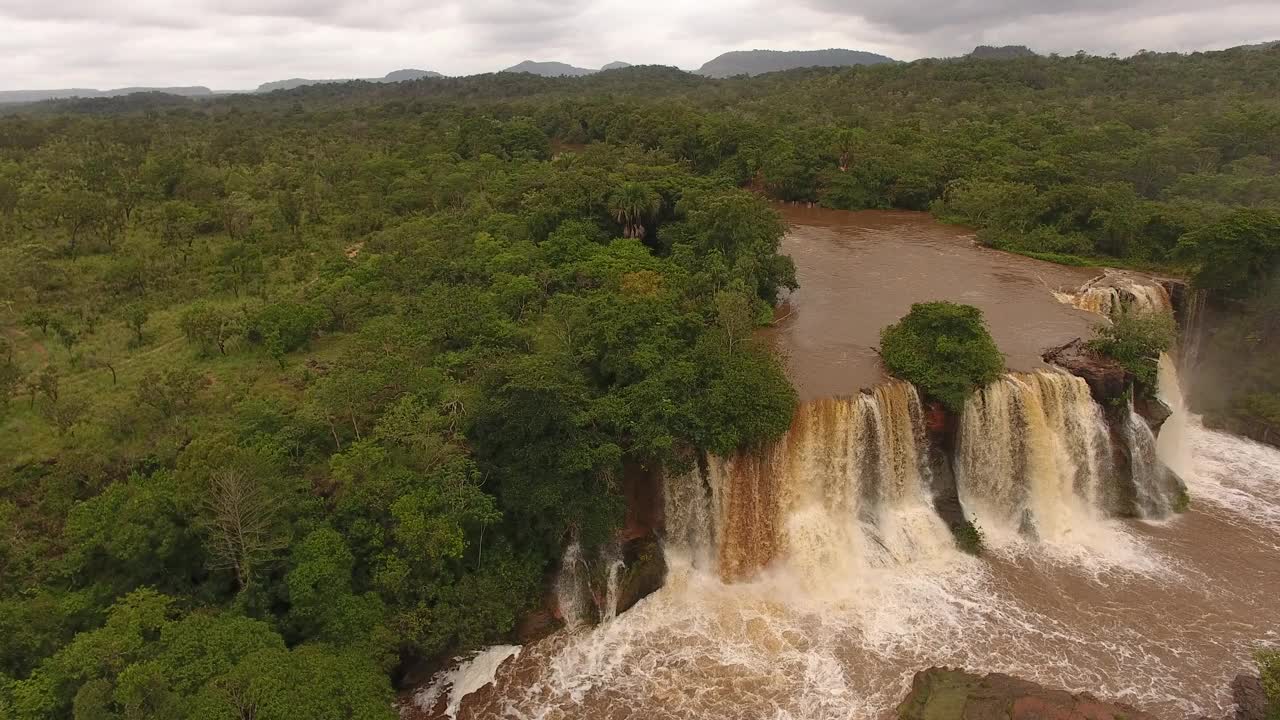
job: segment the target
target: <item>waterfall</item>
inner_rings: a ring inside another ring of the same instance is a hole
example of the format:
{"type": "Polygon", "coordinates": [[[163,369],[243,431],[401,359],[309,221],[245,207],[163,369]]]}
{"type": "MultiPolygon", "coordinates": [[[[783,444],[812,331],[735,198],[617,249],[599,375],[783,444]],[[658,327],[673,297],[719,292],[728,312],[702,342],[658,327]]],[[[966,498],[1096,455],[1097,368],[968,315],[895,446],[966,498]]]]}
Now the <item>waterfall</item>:
{"type": "Polygon", "coordinates": [[[1028,536],[1050,541],[1062,541],[1096,523],[1104,498],[1107,461],[1110,455],[1108,434],[1103,416],[1082,379],[1064,373],[1040,372],[1032,374],[1010,374],[976,393],[969,400],[962,415],[956,479],[960,498],[967,515],[985,531],[1028,536]]]}
{"type": "Polygon", "coordinates": [[[1143,314],[1173,314],[1173,307],[1170,297],[1166,289],[1159,283],[1145,284],[1135,282],[1124,286],[1132,300],[1126,304],[1126,309],[1143,314]]]}
{"type": "Polygon", "coordinates": [[[1134,312],[1143,314],[1172,313],[1172,302],[1167,290],[1156,282],[1119,273],[1110,272],[1085,284],[1074,293],[1053,293],[1058,300],[1082,310],[1112,318],[1120,312],[1134,312]]]}
{"type": "Polygon", "coordinates": [[[414,695],[413,702],[419,710],[429,714],[441,698],[448,698],[444,713],[445,717],[452,719],[457,717],[465,697],[494,682],[498,670],[507,660],[518,657],[523,648],[513,645],[496,645],[474,654],[471,658],[458,659],[451,667],[436,674],[428,685],[414,695]]]}
{"type": "Polygon", "coordinates": [[[609,563],[607,572],[605,605],[601,612],[601,622],[607,622],[616,618],[619,598],[619,588],[621,572],[626,566],[620,557],[614,557],[609,563]]]}
{"type": "Polygon", "coordinates": [[[1060,300],[1082,310],[1110,317],[1116,309],[1122,307],[1122,302],[1119,291],[1112,287],[1092,287],[1086,286],[1079,292],[1074,294],[1060,293],[1054,293],[1060,300]]]}
{"type": "Polygon", "coordinates": [[[1183,315],[1179,335],[1179,365],[1184,372],[1190,372],[1198,363],[1201,341],[1203,334],[1204,311],[1207,300],[1207,292],[1201,289],[1188,289],[1183,308],[1183,315]]]}
{"type": "Polygon", "coordinates": [[[1159,359],[1157,396],[1171,409],[1171,414],[1161,428],[1157,441],[1157,455],[1166,466],[1183,479],[1188,479],[1193,471],[1189,426],[1192,420],[1185,401],[1179,377],[1178,366],[1168,354],[1162,353],[1159,359]]]}
{"type": "Polygon", "coordinates": [[[560,571],[556,579],[555,588],[560,614],[568,629],[572,631],[589,625],[592,620],[592,602],[585,561],[579,543],[575,540],[566,548],[562,561],[560,571]]]}
{"type": "Polygon", "coordinates": [[[690,469],[682,473],[666,474],[663,481],[663,492],[665,527],[664,541],[668,552],[684,552],[690,555],[694,565],[705,567],[713,566],[715,549],[712,491],[702,466],[696,461],[690,469]]]}
{"type": "Polygon", "coordinates": [[[806,403],[797,412],[788,435],[771,446],[708,459],[705,466],[669,479],[667,495],[667,544],[713,564],[723,580],[746,580],[776,561],[812,577],[861,568],[900,564],[935,557],[954,548],[950,531],[934,511],[929,486],[928,452],[922,404],[914,386],[894,382],[853,398],[829,398],[806,403]]]}
{"type": "Polygon", "coordinates": [[[1162,518],[1172,514],[1175,498],[1167,479],[1168,470],[1157,456],[1156,439],[1145,419],[1134,411],[1131,402],[1124,434],[1129,450],[1132,480],[1136,491],[1135,504],[1139,515],[1145,518],[1162,518]]]}

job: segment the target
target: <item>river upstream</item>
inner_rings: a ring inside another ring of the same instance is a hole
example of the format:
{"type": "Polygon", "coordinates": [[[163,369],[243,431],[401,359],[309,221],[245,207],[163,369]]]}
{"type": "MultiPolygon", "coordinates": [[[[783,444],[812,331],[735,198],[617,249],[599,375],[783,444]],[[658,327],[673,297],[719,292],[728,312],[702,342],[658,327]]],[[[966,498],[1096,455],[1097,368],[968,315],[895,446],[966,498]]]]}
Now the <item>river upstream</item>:
{"type": "MultiPolygon", "coordinates": [[[[1205,429],[1185,411],[1165,425],[1159,447],[1185,478],[1192,500],[1191,511],[1158,521],[1110,519],[1087,502],[1089,484],[1099,482],[1092,425],[1100,415],[1076,380],[1044,368],[1041,350],[1087,334],[1102,318],[1056,301],[1052,290],[1077,287],[1096,274],[975,247],[970,236],[918,214],[787,209],[793,228],[783,248],[795,258],[801,286],[770,333],[805,401],[791,435],[748,473],[739,460],[712,461],[701,479],[667,479],[667,586],[602,626],[558,634],[523,648],[496,648],[454,674],[455,685],[471,690],[495,676],[494,684],[454,705],[461,718],[636,720],[733,718],[771,720],[877,719],[891,717],[915,671],[935,664],[1009,673],[1054,686],[1130,703],[1169,720],[1227,712],[1230,677],[1248,666],[1254,646],[1280,643],[1280,451],[1205,429]],[[960,552],[922,494],[917,398],[909,386],[883,386],[867,396],[857,390],[883,382],[874,350],[880,329],[905,314],[911,304],[939,298],[980,306],[1011,370],[1026,372],[1005,381],[1018,415],[1001,426],[966,431],[965,443],[993,443],[959,479],[965,508],[1000,504],[995,497],[964,499],[986,491],[973,477],[1004,467],[993,461],[1007,442],[1023,446],[1029,477],[1004,478],[1004,485],[1026,485],[1023,518],[1039,531],[1031,536],[993,514],[976,516],[986,531],[987,551],[978,559],[960,552]],[[736,479],[750,473],[760,492],[779,498],[764,515],[738,501],[736,479]],[[770,554],[755,565],[743,560],[767,545],[770,554]]],[[[1177,373],[1169,362],[1162,373],[1162,392],[1177,406],[1177,373]]]]}

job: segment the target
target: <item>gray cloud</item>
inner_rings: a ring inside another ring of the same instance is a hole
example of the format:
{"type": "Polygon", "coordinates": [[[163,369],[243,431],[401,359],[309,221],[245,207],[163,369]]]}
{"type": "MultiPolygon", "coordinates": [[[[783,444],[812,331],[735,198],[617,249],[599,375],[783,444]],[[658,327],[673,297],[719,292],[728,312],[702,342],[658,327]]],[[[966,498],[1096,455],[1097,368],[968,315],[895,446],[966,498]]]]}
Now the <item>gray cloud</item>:
{"type": "Polygon", "coordinates": [[[526,59],[556,60],[593,68],[611,60],[695,67],[724,51],[755,48],[802,49],[841,47],[869,50],[904,59],[964,53],[977,44],[1025,44],[1043,52],[1133,52],[1139,49],[1196,50],[1280,38],[1280,4],[1273,0],[1221,0],[1211,7],[1200,0],[975,0],[701,0],[403,0],[123,0],[0,0],[0,89],[201,84],[216,88],[251,88],[264,81],[289,77],[375,76],[400,67],[420,67],[455,75],[495,70],[526,59]]]}

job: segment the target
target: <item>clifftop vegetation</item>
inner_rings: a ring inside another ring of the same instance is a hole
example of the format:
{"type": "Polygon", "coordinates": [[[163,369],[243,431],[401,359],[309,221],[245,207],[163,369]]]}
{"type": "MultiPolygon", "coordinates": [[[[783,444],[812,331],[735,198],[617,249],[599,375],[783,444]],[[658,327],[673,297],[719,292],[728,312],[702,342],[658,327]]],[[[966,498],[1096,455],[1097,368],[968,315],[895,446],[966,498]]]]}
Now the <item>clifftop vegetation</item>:
{"type": "Polygon", "coordinates": [[[886,368],[892,375],[915,385],[926,395],[940,401],[953,412],[961,413],[969,396],[976,390],[998,379],[1004,370],[1004,359],[984,324],[981,309],[947,302],[915,303],[908,314],[899,322],[884,329],[881,334],[880,354],[886,368]]]}

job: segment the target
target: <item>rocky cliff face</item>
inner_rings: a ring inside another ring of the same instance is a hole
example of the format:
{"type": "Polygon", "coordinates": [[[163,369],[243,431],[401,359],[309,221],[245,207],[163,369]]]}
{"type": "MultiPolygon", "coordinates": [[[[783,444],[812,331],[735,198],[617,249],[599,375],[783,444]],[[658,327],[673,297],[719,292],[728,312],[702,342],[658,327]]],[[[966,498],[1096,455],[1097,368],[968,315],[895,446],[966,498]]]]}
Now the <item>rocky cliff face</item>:
{"type": "Polygon", "coordinates": [[[1163,424],[1172,415],[1172,410],[1158,398],[1134,393],[1134,378],[1120,362],[1091,351],[1080,338],[1063,345],[1047,350],[1042,357],[1045,361],[1085,380],[1092,396],[1102,409],[1111,439],[1111,457],[1110,466],[1113,479],[1107,503],[1111,511],[1121,516],[1143,516],[1144,510],[1136,475],[1141,471],[1155,475],[1162,486],[1171,486],[1185,492],[1185,484],[1154,455],[1154,439],[1163,424]],[[1143,446],[1136,436],[1140,429],[1133,425],[1130,407],[1150,429],[1151,445],[1143,446]]]}
{"type": "Polygon", "coordinates": [[[1043,355],[1044,361],[1061,368],[1085,380],[1089,387],[1094,400],[1105,408],[1113,406],[1124,399],[1132,383],[1132,378],[1126,369],[1119,362],[1090,351],[1082,339],[1077,338],[1067,344],[1047,350],[1043,355]]]}

